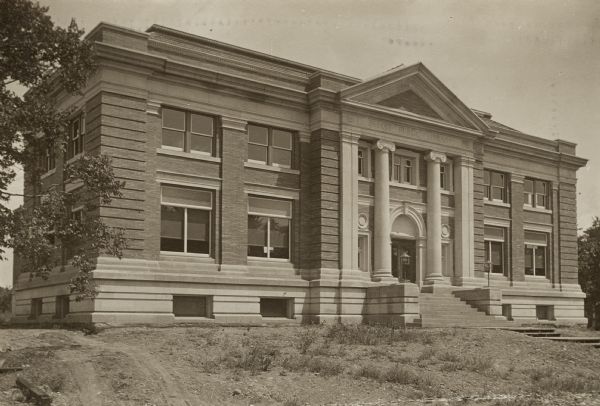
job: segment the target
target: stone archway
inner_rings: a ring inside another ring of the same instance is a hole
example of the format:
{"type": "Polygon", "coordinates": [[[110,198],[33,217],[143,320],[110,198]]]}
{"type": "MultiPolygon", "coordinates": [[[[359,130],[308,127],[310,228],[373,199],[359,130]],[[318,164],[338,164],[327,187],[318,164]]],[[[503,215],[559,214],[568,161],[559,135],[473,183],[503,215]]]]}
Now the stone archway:
{"type": "Polygon", "coordinates": [[[414,208],[405,203],[392,211],[390,216],[391,222],[391,230],[390,237],[392,241],[397,240],[407,240],[415,242],[415,283],[421,287],[424,274],[426,231],[425,222],[420,213],[414,208]]]}

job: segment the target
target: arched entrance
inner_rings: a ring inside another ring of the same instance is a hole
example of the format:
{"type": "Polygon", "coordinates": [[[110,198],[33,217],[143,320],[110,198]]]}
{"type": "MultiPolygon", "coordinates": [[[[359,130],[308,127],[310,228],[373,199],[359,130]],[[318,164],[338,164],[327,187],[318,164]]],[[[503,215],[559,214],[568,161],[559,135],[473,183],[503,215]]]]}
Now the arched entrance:
{"type": "Polygon", "coordinates": [[[425,241],[425,233],[424,222],[421,215],[410,206],[404,205],[393,211],[391,217],[393,220],[391,229],[392,259],[392,274],[401,281],[407,281],[421,285],[423,266],[422,267],[424,245],[425,241]]]}

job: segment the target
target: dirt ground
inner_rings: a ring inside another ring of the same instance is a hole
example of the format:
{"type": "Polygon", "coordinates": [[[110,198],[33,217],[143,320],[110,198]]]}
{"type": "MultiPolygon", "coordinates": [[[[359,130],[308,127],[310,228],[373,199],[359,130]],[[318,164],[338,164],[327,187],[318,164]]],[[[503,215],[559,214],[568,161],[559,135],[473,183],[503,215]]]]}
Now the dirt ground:
{"type": "MultiPolygon", "coordinates": [[[[381,327],[335,325],[331,326],[261,327],[223,327],[219,326],[155,328],[135,327],[106,329],[95,335],[86,335],[79,331],[27,329],[0,329],[0,359],[5,359],[4,367],[23,366],[22,372],[0,373],[0,405],[23,405],[14,384],[17,374],[23,375],[53,394],[53,405],[177,405],[283,405],[290,406],[311,404],[396,405],[414,404],[487,405],[600,405],[600,350],[583,344],[553,342],[512,332],[480,329],[393,329],[381,327]]],[[[570,332],[581,336],[584,330],[570,332]]]]}

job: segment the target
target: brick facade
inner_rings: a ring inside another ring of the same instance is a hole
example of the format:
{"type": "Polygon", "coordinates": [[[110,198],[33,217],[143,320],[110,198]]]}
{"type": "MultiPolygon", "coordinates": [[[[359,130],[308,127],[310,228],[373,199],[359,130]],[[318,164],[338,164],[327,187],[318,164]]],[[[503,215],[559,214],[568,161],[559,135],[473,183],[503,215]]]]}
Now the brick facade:
{"type": "MultiPolygon", "coordinates": [[[[177,319],[172,306],[178,295],[200,295],[210,300],[211,317],[225,321],[261,321],[260,298],[285,300],[288,314],[302,320],[366,320],[373,303],[377,304],[377,318],[382,319],[380,299],[371,296],[392,279],[372,278],[375,254],[385,252],[373,242],[379,214],[374,210],[377,186],[388,176],[390,241],[411,241],[416,275],[411,295],[430,283],[426,245],[441,241],[441,249],[431,255],[442,255],[442,269],[435,282],[463,289],[486,285],[485,229],[490,224],[507,229],[504,243],[506,272],[490,279],[505,304],[517,306],[523,319],[532,318],[539,303],[555,303],[556,318],[573,322],[582,321],[582,296],[577,284],[576,219],[576,170],[586,162],[575,155],[575,145],[564,141],[549,141],[512,130],[492,120],[490,114],[469,109],[421,64],[398,68],[367,82],[156,26],[144,34],[101,23],[89,36],[95,42],[100,60],[99,71],[81,97],[64,97],[64,108],[74,106],[85,114],[86,134],[85,153],[111,155],[117,177],[126,182],[122,197],[97,213],[107,224],[125,228],[129,244],[122,261],[100,256],[95,276],[102,293],[93,301],[74,306],[69,321],[171,322],[177,319]],[[211,193],[210,252],[205,255],[161,251],[161,185],[200,189],[211,193]],[[248,257],[248,195],[290,203],[289,258],[248,257]],[[162,145],[164,108],[215,117],[213,155],[199,154],[162,145]],[[248,158],[248,122],[293,133],[290,167],[251,162],[248,158]],[[526,230],[547,234],[545,278],[525,275],[526,230]],[[485,170],[501,171],[507,175],[507,201],[496,203],[485,200],[485,170]],[[530,178],[547,182],[549,206],[535,209],[525,207],[523,181],[530,178]],[[427,156],[433,157],[450,172],[440,198],[433,201],[427,156]],[[374,173],[375,152],[381,143],[390,152],[389,173],[374,173]],[[370,168],[359,176],[357,169],[358,146],[368,151],[363,163],[370,168]],[[428,233],[428,218],[441,222],[441,240],[428,233]],[[462,249],[456,235],[458,223],[468,248],[462,249]],[[408,152],[410,164],[396,162],[394,157],[408,152]],[[365,246],[352,246],[358,234],[367,237],[365,246]],[[367,270],[356,259],[366,255],[367,270]],[[455,163],[468,161],[468,169],[455,163]]],[[[22,274],[15,285],[17,317],[26,317],[30,298],[42,297],[50,309],[56,294],[64,294],[68,275],[57,270],[48,281],[29,281],[22,274]]],[[[43,189],[62,182],[63,160],[58,156],[56,170],[44,176],[43,189]]],[[[401,317],[405,322],[416,316],[414,309],[401,317]]]]}

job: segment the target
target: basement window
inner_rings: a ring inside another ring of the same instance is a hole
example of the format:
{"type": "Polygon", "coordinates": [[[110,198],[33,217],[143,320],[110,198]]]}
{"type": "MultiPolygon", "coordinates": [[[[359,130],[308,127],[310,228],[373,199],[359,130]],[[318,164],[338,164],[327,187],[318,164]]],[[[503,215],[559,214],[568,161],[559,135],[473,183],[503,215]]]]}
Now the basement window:
{"type": "Polygon", "coordinates": [[[536,318],[539,320],[554,320],[554,306],[550,305],[536,305],[536,318]]]}
{"type": "Polygon", "coordinates": [[[508,320],[512,320],[512,305],[510,304],[502,304],[502,316],[503,316],[508,320]]]}
{"type": "Polygon", "coordinates": [[[210,309],[211,301],[208,296],[197,296],[185,295],[183,296],[173,296],[173,312],[176,317],[210,317],[210,309]]]}
{"type": "Polygon", "coordinates": [[[31,300],[31,306],[29,319],[38,319],[41,315],[43,311],[43,299],[41,298],[34,298],[32,299],[31,300]]]}
{"type": "Polygon", "coordinates": [[[56,296],[55,307],[55,318],[59,318],[60,319],[64,318],[69,314],[70,310],[70,300],[69,295],[59,295],[61,296],[56,296]]]}
{"type": "Polygon", "coordinates": [[[293,299],[267,298],[260,298],[260,313],[262,317],[269,318],[293,318],[293,299]]]}

